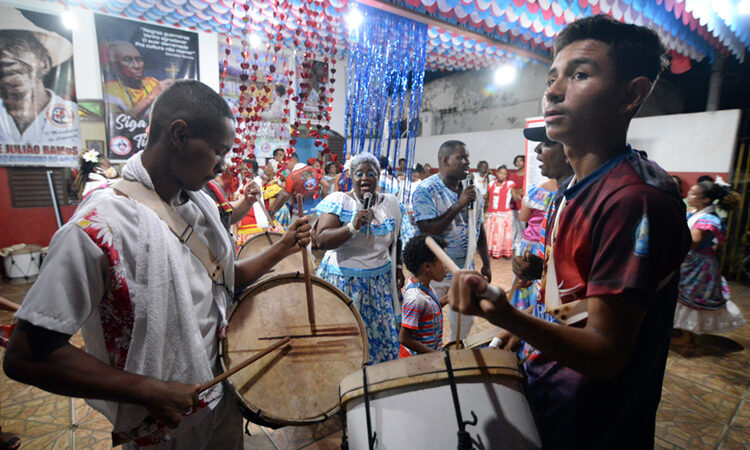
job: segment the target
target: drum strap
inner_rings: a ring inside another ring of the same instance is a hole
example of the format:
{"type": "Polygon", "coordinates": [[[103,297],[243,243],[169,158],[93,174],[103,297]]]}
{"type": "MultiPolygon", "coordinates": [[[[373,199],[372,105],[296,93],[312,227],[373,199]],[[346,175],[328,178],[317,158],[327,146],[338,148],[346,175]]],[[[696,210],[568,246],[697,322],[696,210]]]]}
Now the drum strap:
{"type": "Polygon", "coordinates": [[[224,273],[221,265],[208,247],[193,231],[193,227],[181,217],[165,202],[159,197],[157,193],[138,182],[121,179],[112,186],[114,190],[154,211],[157,215],[169,228],[178,239],[190,249],[206,269],[212,280],[221,286],[224,281],[224,273]]]}
{"type": "Polygon", "coordinates": [[[374,450],[375,441],[377,440],[377,432],[372,432],[372,424],[370,411],[369,398],[368,386],[366,370],[367,365],[362,367],[363,379],[363,393],[365,405],[366,420],[368,437],[368,444],[369,450],[374,450]]]}
{"type": "Polygon", "coordinates": [[[475,412],[471,410],[472,421],[464,421],[461,411],[458,396],[457,388],[454,376],[452,365],[450,358],[450,351],[446,351],[444,359],[449,380],[453,402],[459,429],[457,433],[458,437],[458,450],[470,450],[474,447],[470,435],[465,429],[466,425],[470,425],[475,426],[478,422],[475,412]]]}

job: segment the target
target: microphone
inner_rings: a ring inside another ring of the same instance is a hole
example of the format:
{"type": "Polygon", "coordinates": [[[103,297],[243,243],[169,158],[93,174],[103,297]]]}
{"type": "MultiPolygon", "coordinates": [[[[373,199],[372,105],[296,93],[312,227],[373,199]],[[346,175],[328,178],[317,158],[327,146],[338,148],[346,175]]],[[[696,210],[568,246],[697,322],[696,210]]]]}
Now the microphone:
{"type": "MultiPolygon", "coordinates": [[[[473,181],[474,179],[473,174],[470,173],[467,179],[467,187],[473,186],[474,182],[473,181]]],[[[473,210],[474,206],[474,202],[473,200],[469,202],[468,207],[469,210],[473,210]]]]}
{"type": "Polygon", "coordinates": [[[363,196],[363,209],[369,209],[372,197],[372,193],[368,192],[366,192],[363,196]]]}

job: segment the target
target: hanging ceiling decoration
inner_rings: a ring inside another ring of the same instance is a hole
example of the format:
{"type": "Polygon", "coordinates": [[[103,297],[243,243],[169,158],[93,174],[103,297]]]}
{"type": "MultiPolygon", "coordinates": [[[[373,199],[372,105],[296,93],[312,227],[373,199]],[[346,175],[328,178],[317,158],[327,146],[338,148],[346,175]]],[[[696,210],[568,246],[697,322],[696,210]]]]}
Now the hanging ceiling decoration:
{"type": "MultiPolygon", "coordinates": [[[[471,69],[508,63],[520,66],[532,60],[549,61],[554,37],[565,25],[581,17],[603,13],[622,21],[649,26],[657,30],[668,47],[678,54],[698,60],[718,54],[733,55],[743,61],[750,39],[749,20],[742,21],[737,11],[740,0],[517,0],[362,0],[369,5],[378,4],[401,8],[405,11],[426,15],[428,26],[426,70],[450,70],[471,69]]],[[[337,51],[346,51],[347,26],[340,20],[354,2],[347,0],[291,0],[280,2],[289,5],[290,15],[284,18],[274,17],[274,3],[259,0],[106,0],[57,0],[63,4],[83,7],[96,11],[192,29],[226,34],[243,28],[245,12],[242,6],[248,4],[252,23],[257,25],[262,36],[275,33],[278,25],[284,47],[293,48],[296,30],[325,39],[328,35],[342,43],[337,51]],[[315,29],[315,23],[305,22],[300,9],[305,4],[321,8],[331,20],[332,29],[315,29]]]]}

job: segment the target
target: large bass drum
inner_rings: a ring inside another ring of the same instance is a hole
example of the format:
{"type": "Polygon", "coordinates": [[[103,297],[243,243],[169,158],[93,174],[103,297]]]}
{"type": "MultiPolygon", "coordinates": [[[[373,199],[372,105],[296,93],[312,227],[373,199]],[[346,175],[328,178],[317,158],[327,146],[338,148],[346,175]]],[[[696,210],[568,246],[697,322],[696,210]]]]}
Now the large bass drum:
{"type": "Polygon", "coordinates": [[[226,337],[221,341],[222,363],[224,371],[288,335],[291,339],[289,349],[267,355],[228,378],[248,419],[263,425],[303,425],[325,420],[339,410],[338,385],[346,375],[362,367],[367,361],[369,355],[364,324],[356,308],[347,296],[328,282],[312,276],[313,296],[314,331],[310,323],[303,274],[295,273],[274,276],[259,282],[247,289],[230,313],[226,337]]]}
{"type": "Polygon", "coordinates": [[[430,353],[382,363],[366,368],[367,392],[363,389],[364,374],[362,369],[352,373],[342,380],[340,387],[341,402],[346,414],[346,426],[350,449],[368,449],[368,427],[376,437],[379,449],[434,449],[457,448],[458,422],[445,357],[449,355],[463,422],[472,420],[472,412],[478,420],[475,424],[467,424],[465,429],[470,435],[474,448],[499,449],[524,449],[541,448],[541,441],[524,391],[522,377],[515,355],[509,352],[492,349],[467,349],[454,351],[430,353]],[[369,402],[369,427],[367,412],[369,402]]]}

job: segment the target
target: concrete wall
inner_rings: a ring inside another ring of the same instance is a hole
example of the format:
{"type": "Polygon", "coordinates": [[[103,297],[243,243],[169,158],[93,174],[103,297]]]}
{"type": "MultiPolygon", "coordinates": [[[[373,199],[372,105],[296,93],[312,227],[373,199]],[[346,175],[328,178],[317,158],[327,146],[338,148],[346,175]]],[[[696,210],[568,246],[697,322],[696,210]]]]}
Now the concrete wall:
{"type": "MultiPolygon", "coordinates": [[[[740,110],[726,110],[721,111],[636,118],[631,122],[628,140],[634,148],[645,150],[653,160],[670,172],[687,173],[703,173],[726,174],[730,169],[741,112],[740,110]]],[[[480,160],[487,160],[492,168],[504,164],[511,166],[514,155],[524,154],[525,142],[521,127],[512,129],[447,134],[435,136],[417,138],[415,162],[430,163],[433,167],[437,166],[437,150],[441,143],[450,139],[457,139],[466,143],[473,166],[480,160]]]]}

